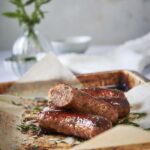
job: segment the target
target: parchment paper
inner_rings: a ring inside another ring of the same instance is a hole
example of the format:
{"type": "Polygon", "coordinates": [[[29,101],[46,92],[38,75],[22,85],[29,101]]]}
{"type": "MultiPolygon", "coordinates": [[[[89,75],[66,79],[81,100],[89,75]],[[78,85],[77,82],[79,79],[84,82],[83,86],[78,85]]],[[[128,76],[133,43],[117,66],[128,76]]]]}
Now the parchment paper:
{"type": "Polygon", "coordinates": [[[21,143],[32,143],[33,139],[30,139],[23,134],[21,134],[21,132],[17,130],[17,125],[20,124],[21,120],[20,117],[23,111],[23,110],[21,107],[13,105],[12,102],[12,100],[18,102],[22,100],[17,97],[2,95],[4,96],[0,95],[0,150],[15,150],[23,144],[21,143]]]}
{"type": "Polygon", "coordinates": [[[81,83],[78,81],[74,74],[61,64],[54,54],[53,53],[49,53],[49,54],[39,62],[34,65],[27,73],[16,82],[16,84],[11,87],[8,92],[9,94],[14,95],[29,97],[37,97],[42,96],[46,97],[47,95],[48,89],[55,84],[60,83],[68,83],[76,87],[82,87],[81,83]]]}
{"type": "Polygon", "coordinates": [[[98,137],[93,138],[90,140],[71,149],[74,150],[89,150],[99,148],[105,148],[117,146],[127,145],[134,144],[145,143],[150,142],[150,132],[147,132],[138,128],[136,128],[132,126],[119,126],[112,128],[113,129],[107,131],[102,134],[97,136],[98,137]]]}

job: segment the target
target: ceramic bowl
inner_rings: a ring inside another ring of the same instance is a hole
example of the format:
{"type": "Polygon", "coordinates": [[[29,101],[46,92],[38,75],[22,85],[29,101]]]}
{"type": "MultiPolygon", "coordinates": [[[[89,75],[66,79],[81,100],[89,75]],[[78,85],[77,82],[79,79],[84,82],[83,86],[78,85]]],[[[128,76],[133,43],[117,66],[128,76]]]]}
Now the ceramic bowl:
{"type": "Polygon", "coordinates": [[[58,40],[52,41],[51,44],[54,51],[58,53],[70,53],[74,52],[77,53],[81,53],[85,52],[90,45],[92,38],[89,36],[77,36],[75,37],[70,37],[58,40]]]}

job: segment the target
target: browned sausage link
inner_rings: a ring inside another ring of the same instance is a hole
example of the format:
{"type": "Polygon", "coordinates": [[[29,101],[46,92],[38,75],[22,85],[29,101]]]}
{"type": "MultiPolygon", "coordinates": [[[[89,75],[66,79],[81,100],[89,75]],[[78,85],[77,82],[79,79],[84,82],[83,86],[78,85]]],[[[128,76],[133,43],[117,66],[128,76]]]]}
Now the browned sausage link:
{"type": "Polygon", "coordinates": [[[117,109],[118,111],[119,118],[125,117],[128,113],[129,115],[130,110],[130,106],[128,101],[125,96],[123,92],[116,90],[107,89],[95,88],[91,88],[89,89],[82,89],[82,91],[87,93],[92,96],[100,100],[102,99],[107,102],[109,103],[117,109]]]}
{"type": "Polygon", "coordinates": [[[39,115],[39,120],[38,118],[40,128],[44,131],[48,133],[50,132],[54,132],[61,133],[67,135],[71,135],[79,137],[86,139],[88,139],[95,136],[112,127],[111,121],[103,117],[97,116],[93,116],[85,114],[76,114],[64,112],[46,111],[48,112],[41,112],[39,115]]]}
{"type": "Polygon", "coordinates": [[[118,117],[118,113],[116,109],[110,104],[107,102],[103,100],[100,101],[84,92],[81,91],[77,89],[75,89],[67,85],[63,84],[60,84],[50,89],[49,92],[48,97],[49,95],[49,101],[53,103],[56,106],[60,108],[66,108],[74,110],[79,112],[91,114],[103,116],[111,120],[113,123],[117,121],[118,117]]]}
{"type": "Polygon", "coordinates": [[[118,90],[112,89],[107,89],[95,87],[96,88],[94,88],[80,89],[83,91],[95,97],[106,97],[113,98],[111,97],[115,98],[119,98],[124,99],[122,98],[126,99],[126,98],[123,92],[118,90]]]}
{"type": "MultiPolygon", "coordinates": [[[[120,118],[124,117],[128,115],[130,111],[130,106],[128,101],[127,100],[127,99],[113,98],[103,98],[103,100],[109,103],[115,108],[117,109],[119,117],[120,118]]],[[[101,100],[100,96],[98,99],[99,100],[101,100]]]]}

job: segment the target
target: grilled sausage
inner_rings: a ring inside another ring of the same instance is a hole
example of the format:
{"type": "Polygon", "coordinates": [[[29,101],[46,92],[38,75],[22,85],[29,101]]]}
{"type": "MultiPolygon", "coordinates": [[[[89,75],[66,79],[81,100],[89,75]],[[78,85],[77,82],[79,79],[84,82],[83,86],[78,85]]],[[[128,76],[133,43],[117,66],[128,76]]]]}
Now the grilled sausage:
{"type": "Polygon", "coordinates": [[[53,132],[61,133],[67,135],[71,135],[79,137],[86,139],[88,139],[95,136],[112,127],[112,122],[107,119],[103,117],[99,116],[95,116],[84,114],[71,113],[58,111],[46,111],[40,113],[38,118],[39,124],[39,126],[44,132],[49,133],[55,133],[53,132]]]}
{"type": "Polygon", "coordinates": [[[77,89],[76,89],[64,84],[59,84],[49,90],[48,98],[49,96],[49,102],[51,102],[56,106],[60,108],[71,109],[83,113],[91,114],[103,116],[109,119],[114,123],[117,121],[118,117],[118,113],[116,109],[110,104],[102,99],[101,101],[93,97],[88,94],[77,89]]]}
{"type": "Polygon", "coordinates": [[[129,115],[130,110],[130,106],[128,101],[123,92],[118,90],[105,89],[97,88],[91,88],[89,89],[82,89],[83,92],[85,92],[90,95],[98,99],[99,100],[103,99],[105,101],[109,103],[116,108],[118,112],[119,118],[125,117],[128,113],[129,115]]]}
{"type": "MultiPolygon", "coordinates": [[[[103,100],[107,102],[113,106],[118,112],[119,119],[120,118],[122,118],[128,115],[130,111],[130,106],[127,100],[126,99],[114,98],[103,98],[103,100]]],[[[96,99],[100,101],[101,101],[101,100],[100,96],[99,98],[96,99]]]]}
{"type": "Polygon", "coordinates": [[[126,99],[126,98],[123,92],[115,89],[107,89],[95,87],[96,88],[94,88],[80,89],[83,91],[95,97],[100,97],[115,98],[126,99]]]}

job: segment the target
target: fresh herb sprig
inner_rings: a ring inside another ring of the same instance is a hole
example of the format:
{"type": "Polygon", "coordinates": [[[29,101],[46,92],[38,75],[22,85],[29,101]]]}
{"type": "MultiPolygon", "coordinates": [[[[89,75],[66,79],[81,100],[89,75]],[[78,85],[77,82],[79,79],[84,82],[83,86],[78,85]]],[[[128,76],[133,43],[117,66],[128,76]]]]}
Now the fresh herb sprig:
{"type": "Polygon", "coordinates": [[[40,129],[39,128],[39,127],[33,124],[30,124],[28,125],[24,123],[19,124],[21,125],[17,125],[17,129],[24,133],[25,133],[29,131],[31,131],[33,133],[38,133],[40,129]]]}
{"type": "Polygon", "coordinates": [[[14,18],[18,20],[19,24],[22,25],[22,23],[26,27],[28,32],[31,34],[35,33],[34,32],[33,29],[36,24],[40,23],[43,18],[44,18],[45,14],[45,13],[41,8],[43,5],[48,3],[52,0],[25,0],[27,1],[23,0],[10,0],[10,3],[14,5],[16,8],[16,10],[12,12],[4,12],[3,15],[10,18],[14,18]],[[31,5],[35,6],[34,7],[33,11],[30,13],[27,12],[28,5],[29,6],[31,5]]]}
{"type": "Polygon", "coordinates": [[[136,127],[140,127],[141,126],[133,121],[140,119],[141,119],[145,117],[146,117],[147,114],[144,112],[140,113],[131,113],[126,117],[122,119],[119,120],[117,124],[118,125],[119,124],[132,125],[136,127]]]}

